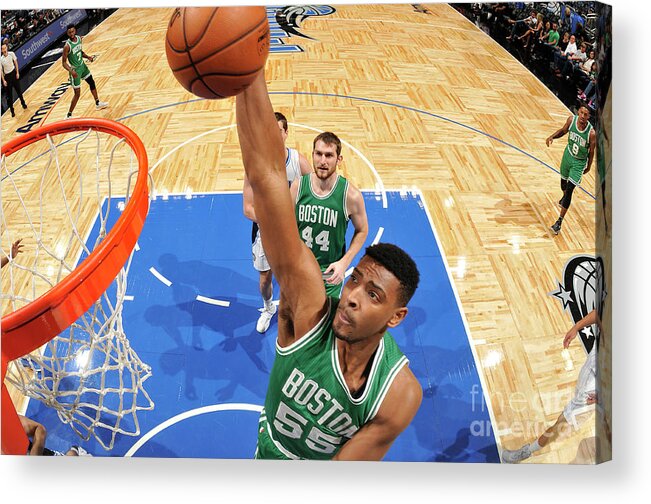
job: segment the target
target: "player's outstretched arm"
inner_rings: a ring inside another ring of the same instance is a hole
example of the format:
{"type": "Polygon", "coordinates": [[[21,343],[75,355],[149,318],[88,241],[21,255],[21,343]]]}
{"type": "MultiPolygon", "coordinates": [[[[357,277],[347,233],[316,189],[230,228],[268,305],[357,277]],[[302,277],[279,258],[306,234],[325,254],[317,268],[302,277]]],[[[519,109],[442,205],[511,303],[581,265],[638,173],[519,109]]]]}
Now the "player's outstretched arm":
{"type": "Polygon", "coordinates": [[[260,228],[263,245],[268,261],[281,288],[281,306],[279,326],[279,341],[281,345],[291,343],[294,338],[302,336],[320,320],[326,308],[326,297],[319,267],[313,255],[300,239],[287,181],[285,165],[285,149],[268,94],[263,72],[261,72],[252,84],[236,98],[236,110],[239,141],[246,175],[254,196],[255,215],[260,228]]]}
{"type": "Polygon", "coordinates": [[[546,145],[549,147],[553,142],[553,140],[561,137],[568,133],[570,127],[573,119],[571,115],[566,121],[563,127],[555,132],[546,139],[546,145]]]}
{"type": "Polygon", "coordinates": [[[381,460],[385,455],[397,437],[412,421],[420,406],[422,399],[422,388],[409,368],[405,366],[397,375],[375,418],[366,424],[342,447],[333,460],[381,460]]]}

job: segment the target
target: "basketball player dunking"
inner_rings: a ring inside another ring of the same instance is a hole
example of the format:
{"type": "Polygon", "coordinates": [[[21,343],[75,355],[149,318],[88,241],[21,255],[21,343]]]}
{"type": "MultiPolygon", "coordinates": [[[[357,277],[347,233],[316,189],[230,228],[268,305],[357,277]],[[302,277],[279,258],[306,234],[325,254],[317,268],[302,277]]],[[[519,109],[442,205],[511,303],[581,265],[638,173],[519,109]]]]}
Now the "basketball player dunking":
{"type": "Polygon", "coordinates": [[[291,187],[292,198],[295,202],[295,210],[299,233],[305,243],[315,256],[322,272],[327,295],[339,297],[346,270],[365,242],[368,232],[368,224],[363,197],[360,191],[337,173],[337,167],[342,160],[341,151],[341,141],[334,133],[325,132],[318,135],[313,142],[313,161],[314,171],[294,182],[291,187]],[[349,221],[352,221],[355,230],[348,251],[346,251],[346,232],[349,221]]]}
{"type": "Polygon", "coordinates": [[[299,235],[285,172],[285,151],[269,98],[263,72],[259,72],[252,85],[236,97],[238,134],[246,173],[254,194],[257,218],[268,261],[280,285],[276,355],[258,431],[257,458],[295,459],[379,460],[384,456],[396,438],[412,421],[423,399],[421,386],[407,365],[408,361],[385,329],[397,326],[407,315],[407,304],[418,285],[419,273],[412,259],[396,245],[380,244],[369,247],[344,286],[340,300],[327,296],[318,263],[299,235]]]}
{"type": "MultiPolygon", "coordinates": [[[[273,302],[273,287],[272,283],[273,277],[271,269],[265,255],[255,214],[255,209],[251,187],[245,175],[243,190],[243,214],[253,222],[252,229],[252,250],[254,267],[259,273],[259,287],[263,300],[264,306],[256,325],[256,330],[260,333],[266,332],[273,316],[276,312],[276,306],[273,302]]],[[[296,150],[291,148],[286,148],[286,159],[285,163],[287,179],[290,184],[302,176],[311,172],[312,170],[306,158],[296,150]]],[[[284,143],[288,137],[288,124],[287,119],[281,112],[274,112],[284,143]]]]}

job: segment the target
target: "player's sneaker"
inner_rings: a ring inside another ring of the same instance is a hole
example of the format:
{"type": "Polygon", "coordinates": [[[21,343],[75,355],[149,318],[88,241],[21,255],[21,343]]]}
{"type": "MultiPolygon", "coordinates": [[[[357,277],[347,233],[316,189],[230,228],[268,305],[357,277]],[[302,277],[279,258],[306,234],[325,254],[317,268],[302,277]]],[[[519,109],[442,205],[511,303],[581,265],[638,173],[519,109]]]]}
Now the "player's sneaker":
{"type": "Polygon", "coordinates": [[[70,449],[75,452],[76,452],[78,456],[87,456],[92,457],[92,455],[85,450],[85,449],[80,446],[73,445],[70,449]]]}
{"type": "Polygon", "coordinates": [[[256,329],[259,333],[263,333],[267,331],[269,327],[271,320],[273,316],[276,312],[277,308],[274,303],[272,306],[272,311],[270,311],[263,309],[261,314],[258,320],[256,325],[256,329]]]}
{"type": "Polygon", "coordinates": [[[99,101],[96,105],[96,110],[98,110],[106,108],[110,105],[106,102],[99,101]]]}
{"type": "Polygon", "coordinates": [[[502,451],[502,461],[505,463],[517,463],[530,457],[532,453],[528,443],[517,450],[506,450],[506,449],[502,451]]]}
{"type": "Polygon", "coordinates": [[[550,227],[551,231],[556,235],[558,235],[561,229],[561,225],[562,221],[559,219],[550,227]]]}

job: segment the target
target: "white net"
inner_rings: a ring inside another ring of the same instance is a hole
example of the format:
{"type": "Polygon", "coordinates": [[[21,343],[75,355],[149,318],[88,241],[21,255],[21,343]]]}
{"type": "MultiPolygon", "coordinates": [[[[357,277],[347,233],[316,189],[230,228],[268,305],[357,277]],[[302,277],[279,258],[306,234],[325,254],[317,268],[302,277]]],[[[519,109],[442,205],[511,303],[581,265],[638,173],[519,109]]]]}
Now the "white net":
{"type": "MultiPolygon", "coordinates": [[[[138,169],[134,153],[127,142],[114,136],[90,129],[84,132],[48,137],[9,156],[2,156],[1,218],[2,236],[0,244],[3,256],[10,259],[2,271],[2,314],[14,311],[36,299],[60,282],[104,240],[127,203],[131,181],[138,169]],[[11,258],[12,244],[21,239],[21,251],[11,258]]],[[[88,440],[92,434],[107,451],[113,447],[117,434],[140,435],[137,411],[153,409],[154,404],[142,385],[152,372],[131,347],[124,331],[122,315],[133,252],[111,285],[89,310],[67,329],[38,350],[10,364],[6,380],[27,397],[37,399],[56,410],[61,421],[68,424],[81,438],[88,440]]]]}

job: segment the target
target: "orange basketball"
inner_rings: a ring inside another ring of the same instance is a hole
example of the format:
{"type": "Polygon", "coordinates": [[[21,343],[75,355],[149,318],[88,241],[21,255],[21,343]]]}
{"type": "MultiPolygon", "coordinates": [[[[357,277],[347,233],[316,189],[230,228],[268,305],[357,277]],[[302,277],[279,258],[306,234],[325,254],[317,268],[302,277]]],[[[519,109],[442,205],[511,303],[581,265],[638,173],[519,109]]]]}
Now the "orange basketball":
{"type": "Polygon", "coordinates": [[[166,51],[168,62],[176,78],[187,90],[200,97],[213,99],[233,96],[244,90],[253,80],[258,72],[263,69],[269,52],[269,29],[265,7],[249,6],[243,7],[200,8],[176,8],[169,23],[166,36],[166,51]]]}

